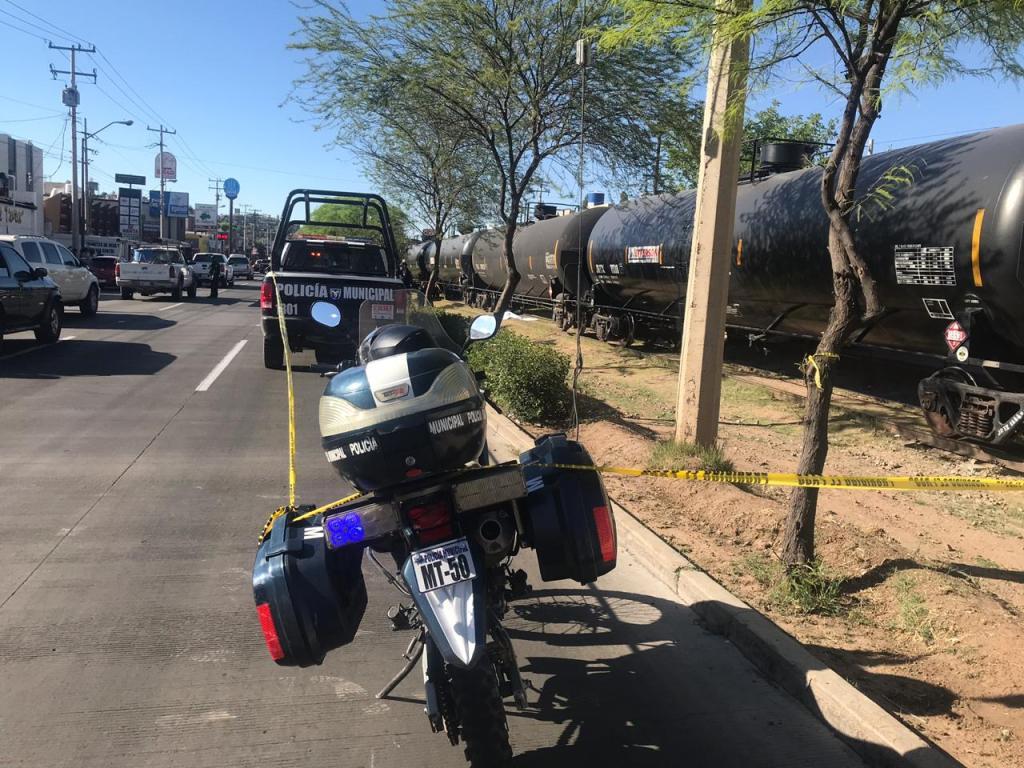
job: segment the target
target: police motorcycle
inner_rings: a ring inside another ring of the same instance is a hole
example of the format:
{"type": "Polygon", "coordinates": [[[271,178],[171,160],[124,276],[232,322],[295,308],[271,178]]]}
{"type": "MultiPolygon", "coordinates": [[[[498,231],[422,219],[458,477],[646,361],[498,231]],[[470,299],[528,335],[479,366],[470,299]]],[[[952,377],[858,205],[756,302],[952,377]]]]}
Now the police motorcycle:
{"type": "MultiPolygon", "coordinates": [[[[394,302],[367,301],[360,307],[358,364],[332,372],[318,406],[322,445],[328,462],[362,495],[315,517],[299,521],[300,515],[280,515],[259,547],[252,577],[257,613],[268,649],[276,663],[303,667],[322,663],[328,652],[353,640],[368,601],[361,569],[363,561],[381,570],[402,600],[387,612],[394,629],[412,632],[403,667],[377,696],[383,699],[419,664],[425,691],[425,713],[432,731],[445,733],[453,746],[463,742],[465,757],[473,768],[503,766],[512,758],[504,700],[524,709],[528,701],[511,640],[502,623],[511,602],[529,595],[526,572],[514,566],[514,558],[528,548],[537,558],[541,581],[573,580],[587,584],[616,567],[617,545],[613,513],[599,475],[595,471],[563,470],[553,465],[593,465],[584,447],[560,434],[543,437],[515,462],[490,466],[486,443],[486,411],[475,375],[421,293],[395,290],[394,302]]],[[[497,325],[494,316],[482,315],[471,324],[467,346],[493,337],[497,325]]],[[[337,306],[319,301],[311,309],[315,321],[332,327],[344,321],[337,306]]]]}

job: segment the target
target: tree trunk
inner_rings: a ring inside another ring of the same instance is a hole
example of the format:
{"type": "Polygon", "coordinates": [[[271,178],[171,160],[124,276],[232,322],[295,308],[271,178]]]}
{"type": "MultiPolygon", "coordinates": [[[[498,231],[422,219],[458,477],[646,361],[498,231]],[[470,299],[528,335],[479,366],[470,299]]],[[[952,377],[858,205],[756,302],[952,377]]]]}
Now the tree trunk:
{"type": "Polygon", "coordinates": [[[439,267],[435,259],[435,263],[430,272],[425,290],[425,294],[428,301],[433,301],[433,295],[436,288],[436,285],[439,273],[439,267]]]}
{"type": "MultiPolygon", "coordinates": [[[[834,265],[833,281],[835,303],[813,356],[813,365],[810,359],[804,362],[804,376],[807,393],[804,416],[804,439],[797,470],[801,474],[822,474],[828,451],[828,421],[833,384],[831,374],[840,350],[857,322],[859,312],[857,299],[858,281],[848,268],[837,269],[834,265]]],[[[783,538],[782,561],[789,566],[804,564],[814,560],[814,530],[818,489],[811,487],[800,487],[792,491],[783,538]]],[[[834,224],[830,229],[829,251],[834,254],[833,264],[847,260],[834,258],[844,251],[840,236],[834,224]]]]}
{"type": "Polygon", "coordinates": [[[503,249],[507,272],[507,277],[494,311],[498,327],[500,328],[504,313],[510,305],[516,288],[520,280],[520,276],[514,261],[512,246],[515,234],[516,225],[514,217],[510,217],[510,222],[506,227],[503,249]]]}
{"type": "MultiPolygon", "coordinates": [[[[435,237],[434,258],[434,263],[429,276],[425,292],[428,301],[432,301],[434,292],[439,274],[441,240],[435,237]]],[[[440,231],[435,228],[435,232],[440,231]]]]}

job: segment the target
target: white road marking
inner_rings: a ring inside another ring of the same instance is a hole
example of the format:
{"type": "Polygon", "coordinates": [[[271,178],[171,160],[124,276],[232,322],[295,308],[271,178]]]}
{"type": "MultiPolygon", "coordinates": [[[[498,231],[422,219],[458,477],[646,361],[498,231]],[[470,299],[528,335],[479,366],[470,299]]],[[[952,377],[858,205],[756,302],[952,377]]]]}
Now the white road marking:
{"type": "Polygon", "coordinates": [[[156,311],[164,311],[177,307],[181,306],[185,303],[183,302],[179,302],[174,304],[166,306],[163,307],[156,311]]]}
{"type": "Polygon", "coordinates": [[[195,391],[199,392],[203,392],[207,391],[221,374],[238,354],[248,341],[247,339],[243,339],[235,345],[203,380],[197,387],[195,391]]]}
{"type": "Polygon", "coordinates": [[[52,344],[42,344],[33,346],[8,355],[0,356],[0,360],[5,360],[14,358],[27,353],[53,346],[61,341],[70,341],[77,337],[73,335],[60,337],[59,341],[52,344]]]}

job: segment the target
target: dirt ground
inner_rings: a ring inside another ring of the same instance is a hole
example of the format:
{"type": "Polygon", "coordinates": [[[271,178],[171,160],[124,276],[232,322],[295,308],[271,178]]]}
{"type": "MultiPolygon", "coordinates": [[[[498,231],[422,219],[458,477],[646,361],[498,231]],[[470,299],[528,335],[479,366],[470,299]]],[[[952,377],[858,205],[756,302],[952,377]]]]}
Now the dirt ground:
{"type": "MultiPolygon", "coordinates": [[[[1019,620],[1024,604],[1024,492],[944,492],[822,491],[818,507],[817,547],[831,591],[822,603],[824,614],[803,611],[801,597],[784,588],[777,553],[787,497],[786,489],[750,488],[662,479],[605,477],[609,494],[721,583],[765,613],[841,674],[913,728],[968,766],[1024,766],[1024,627],[1019,620]]],[[[647,467],[656,442],[670,437],[676,394],[677,356],[661,350],[621,349],[584,336],[580,436],[597,463],[647,467]]],[[[839,389],[831,421],[831,448],[825,472],[837,474],[1005,476],[1015,473],[994,465],[928,448],[896,436],[888,426],[897,419],[924,422],[907,404],[863,396],[864,362],[847,363],[845,377],[860,387],[861,395],[839,389]]],[[[779,369],[795,379],[799,354],[788,348],[789,360],[771,372],[726,362],[720,435],[725,454],[739,470],[793,472],[801,443],[801,397],[778,391],[779,369]]],[[[577,341],[540,317],[509,322],[506,327],[572,355],[577,341]]],[[[914,381],[894,382],[887,376],[888,387],[913,393],[914,381]]],[[[679,461],[680,467],[696,468],[696,459],[679,461]]]]}

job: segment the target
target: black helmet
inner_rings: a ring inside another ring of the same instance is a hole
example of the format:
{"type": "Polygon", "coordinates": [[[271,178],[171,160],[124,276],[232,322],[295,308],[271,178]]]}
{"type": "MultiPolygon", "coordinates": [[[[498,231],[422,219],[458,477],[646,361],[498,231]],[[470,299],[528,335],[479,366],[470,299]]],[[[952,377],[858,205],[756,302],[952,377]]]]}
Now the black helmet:
{"type": "Polygon", "coordinates": [[[360,345],[358,352],[360,361],[363,365],[371,361],[394,355],[413,352],[438,346],[432,336],[423,328],[409,325],[390,324],[376,328],[367,335],[360,345]]]}

